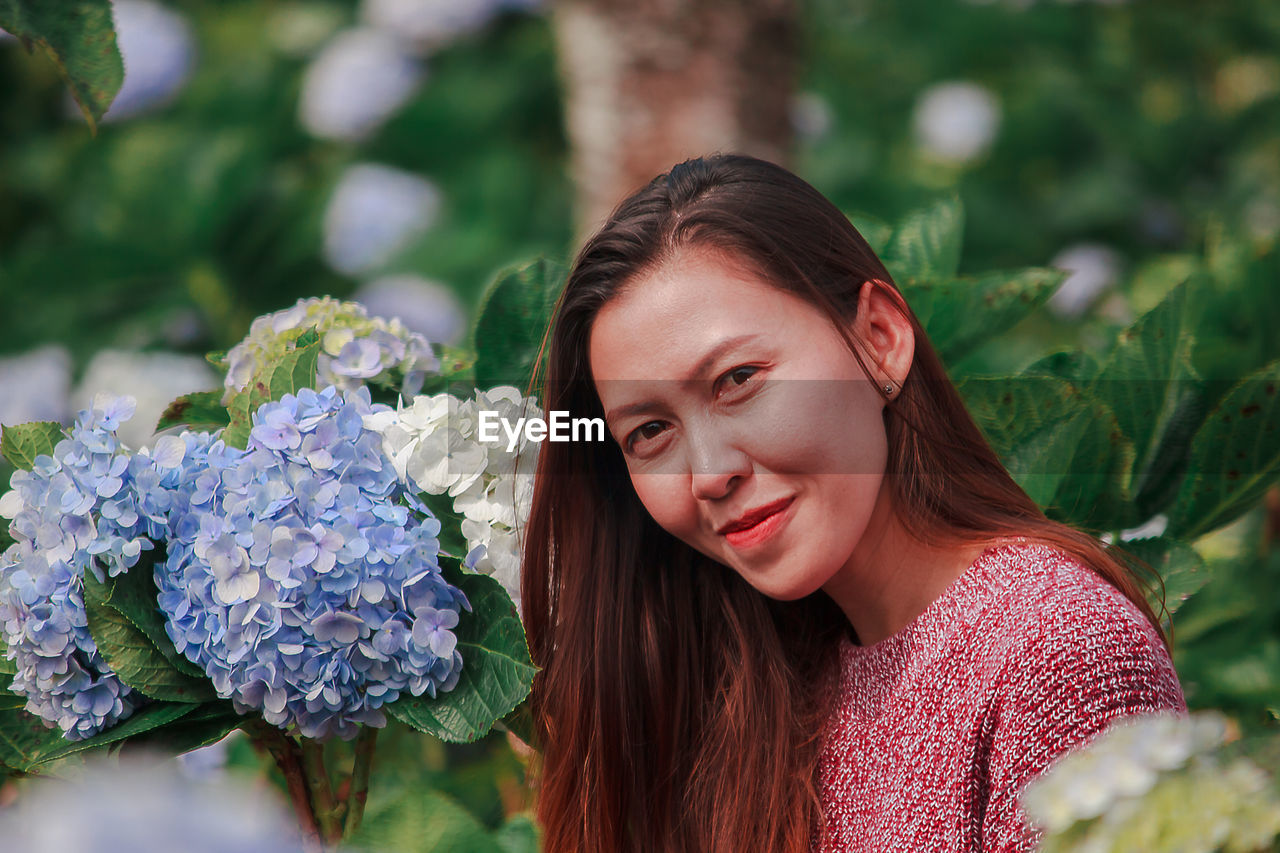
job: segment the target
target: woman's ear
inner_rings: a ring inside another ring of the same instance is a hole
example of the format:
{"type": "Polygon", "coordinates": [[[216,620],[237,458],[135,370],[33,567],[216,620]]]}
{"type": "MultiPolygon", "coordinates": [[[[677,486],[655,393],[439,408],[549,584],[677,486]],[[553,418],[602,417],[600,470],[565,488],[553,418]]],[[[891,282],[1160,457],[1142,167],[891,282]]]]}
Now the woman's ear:
{"type": "Polygon", "coordinates": [[[895,392],[900,389],[910,370],[914,356],[915,334],[906,312],[906,307],[897,291],[882,282],[867,280],[861,287],[853,332],[870,359],[868,367],[873,373],[872,379],[883,385],[886,381],[892,383],[895,392]]]}

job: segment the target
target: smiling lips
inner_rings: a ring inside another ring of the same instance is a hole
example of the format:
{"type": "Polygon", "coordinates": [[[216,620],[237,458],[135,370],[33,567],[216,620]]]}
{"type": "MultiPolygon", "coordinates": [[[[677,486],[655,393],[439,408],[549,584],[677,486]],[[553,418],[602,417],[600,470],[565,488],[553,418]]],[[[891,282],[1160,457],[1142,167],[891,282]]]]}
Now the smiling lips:
{"type": "Polygon", "coordinates": [[[794,495],[749,511],[738,519],[720,528],[717,532],[725,537],[730,544],[739,548],[758,544],[771,537],[785,522],[787,515],[786,511],[794,500],[794,495]]]}

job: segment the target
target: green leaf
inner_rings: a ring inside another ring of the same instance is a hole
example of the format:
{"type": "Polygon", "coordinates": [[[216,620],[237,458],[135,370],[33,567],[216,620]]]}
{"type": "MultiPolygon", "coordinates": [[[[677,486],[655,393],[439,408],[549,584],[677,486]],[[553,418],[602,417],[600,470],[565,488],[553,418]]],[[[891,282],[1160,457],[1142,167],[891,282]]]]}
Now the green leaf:
{"type": "Polygon", "coordinates": [[[930,207],[910,213],[899,223],[890,239],[883,256],[886,267],[899,285],[911,280],[923,280],[955,277],[959,265],[964,221],[962,204],[957,196],[938,201],[930,207]]]}
{"type": "Polygon", "coordinates": [[[221,700],[200,705],[190,713],[172,722],[136,736],[124,743],[123,749],[151,749],[174,755],[185,753],[220,741],[247,719],[235,711],[230,702],[221,700]]]}
{"type": "Polygon", "coordinates": [[[0,454],[15,467],[27,471],[32,470],[36,458],[41,455],[52,456],[54,449],[59,441],[66,437],[61,425],[53,422],[33,422],[10,426],[5,426],[0,437],[0,454]]]}
{"type": "MultiPolygon", "coordinates": [[[[1120,543],[1120,548],[1134,555],[1155,569],[1163,581],[1165,609],[1172,615],[1189,597],[1200,589],[1209,579],[1203,560],[1195,550],[1184,542],[1161,536],[1130,540],[1120,543]]],[[[1154,610],[1159,613],[1158,588],[1149,592],[1150,602],[1154,610]]]]}
{"type": "Polygon", "coordinates": [[[1032,375],[1049,376],[1065,379],[1079,386],[1086,386],[1098,375],[1099,367],[1095,357],[1082,350],[1069,350],[1051,354],[1040,359],[1023,370],[1023,375],[1032,375]]]}
{"type": "Polygon", "coordinates": [[[1167,534],[1190,541],[1228,523],[1255,505],[1270,485],[1280,479],[1280,361],[1274,361],[1242,380],[1227,393],[1205,420],[1193,438],[1187,474],[1170,511],[1167,534]]]}
{"type": "Polygon", "coordinates": [[[387,709],[396,719],[448,742],[471,742],[488,733],[496,723],[518,706],[529,694],[536,668],[532,663],[523,630],[511,600],[498,581],[488,576],[465,573],[446,564],[444,571],[445,579],[462,589],[474,609],[470,614],[464,612],[455,631],[463,663],[459,682],[452,690],[433,699],[425,695],[416,697],[404,694],[387,709]]]}
{"type": "Polygon", "coordinates": [[[197,705],[182,703],[155,702],[140,709],[127,719],[89,739],[74,741],[66,740],[59,730],[45,727],[42,720],[24,711],[6,710],[0,712],[0,763],[16,771],[27,772],[38,765],[80,752],[118,742],[163,726],[193,711],[197,705]]]}
{"type": "Polygon", "coordinates": [[[533,815],[529,813],[522,813],[511,816],[496,833],[496,840],[504,853],[538,853],[542,848],[540,830],[533,815]]]}
{"type": "Polygon", "coordinates": [[[422,791],[407,787],[401,796],[380,807],[371,802],[360,828],[348,842],[353,848],[392,851],[399,853],[504,853],[511,848],[504,847],[481,823],[453,798],[434,790],[422,791]]]}
{"type": "Polygon", "coordinates": [[[177,702],[200,703],[216,698],[208,679],[191,677],[178,670],[136,625],[109,604],[113,582],[99,583],[92,573],[86,573],[84,580],[84,601],[90,634],[107,664],[126,685],[151,698],[177,702]]]}
{"type": "Polygon", "coordinates": [[[1193,340],[1187,318],[1188,288],[1185,283],[1174,288],[1159,305],[1121,333],[1110,355],[1103,362],[1088,390],[1111,408],[1123,433],[1133,442],[1135,458],[1133,480],[1138,515],[1149,516],[1160,510],[1173,498],[1178,484],[1184,474],[1191,439],[1204,417],[1202,384],[1191,363],[1193,340]]]}
{"type": "Polygon", "coordinates": [[[60,748],[68,743],[58,729],[47,727],[42,719],[25,710],[26,698],[10,693],[0,695],[0,765],[13,772],[22,773],[39,763],[41,756],[60,748]]]}
{"type": "Polygon", "coordinates": [[[306,331],[286,350],[279,360],[262,366],[244,389],[234,395],[228,406],[229,423],[222,435],[225,444],[243,449],[247,446],[251,425],[251,417],[263,403],[281,399],[288,394],[296,394],[298,390],[315,385],[320,343],[318,332],[314,328],[306,331]]]}
{"type": "Polygon", "coordinates": [[[7,646],[3,634],[0,632],[0,687],[4,690],[8,690],[11,684],[11,677],[16,674],[17,670],[15,661],[9,659],[7,653],[7,646]]]}
{"type": "Polygon", "coordinates": [[[532,747],[536,745],[536,732],[532,715],[528,700],[524,700],[512,711],[501,719],[501,723],[513,734],[526,744],[532,747]]]}
{"type": "Polygon", "coordinates": [[[144,552],[138,563],[130,571],[107,580],[104,599],[107,604],[128,619],[168,661],[177,670],[196,679],[203,679],[207,676],[202,669],[176,650],[165,628],[165,618],[158,604],[158,593],[154,579],[154,564],[164,560],[163,549],[158,548],[150,552],[144,552]]]}
{"type": "Polygon", "coordinates": [[[226,426],[229,422],[229,413],[221,402],[223,391],[214,391],[193,393],[178,398],[169,404],[161,416],[156,428],[157,431],[180,425],[184,425],[197,428],[218,429],[226,426]]]}
{"type": "Polygon", "coordinates": [[[513,385],[525,391],[532,376],[544,335],[549,325],[556,301],[563,286],[565,274],[559,265],[545,258],[540,258],[534,262],[500,273],[481,297],[478,319],[473,333],[474,347],[477,354],[475,366],[475,385],[487,389],[499,385],[513,385]]]}
{"type": "Polygon", "coordinates": [[[1074,384],[1054,377],[1021,375],[1013,377],[967,378],[956,384],[972,416],[1015,481],[1049,514],[1080,526],[1099,529],[1126,525],[1132,514],[1128,493],[1132,448],[1107,407],[1074,384]]]}
{"type": "Polygon", "coordinates": [[[917,280],[905,283],[901,288],[904,297],[925,328],[931,341],[945,362],[957,360],[985,342],[1009,329],[1047,300],[1066,275],[1059,270],[1029,268],[1021,271],[988,273],[974,278],[917,280]]]}
{"type": "Polygon", "coordinates": [[[114,30],[110,0],[0,0],[0,27],[26,42],[40,45],[51,57],[66,80],[91,129],[95,130],[123,83],[124,69],[114,30]]]}
{"type": "Polygon", "coordinates": [[[894,230],[892,226],[877,218],[864,213],[852,213],[846,215],[850,222],[877,255],[882,255],[885,251],[894,230]]]}

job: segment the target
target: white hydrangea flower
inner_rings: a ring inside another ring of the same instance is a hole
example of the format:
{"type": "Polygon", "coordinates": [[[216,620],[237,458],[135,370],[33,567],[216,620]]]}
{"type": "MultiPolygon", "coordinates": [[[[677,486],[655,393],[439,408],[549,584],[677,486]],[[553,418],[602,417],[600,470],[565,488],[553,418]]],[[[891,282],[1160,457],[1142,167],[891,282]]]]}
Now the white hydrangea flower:
{"type": "Polygon", "coordinates": [[[917,145],[932,156],[942,161],[960,164],[976,159],[985,153],[995,139],[1001,118],[1000,104],[995,94],[983,86],[967,81],[951,81],[936,84],[928,88],[920,96],[914,109],[913,126],[917,145]]]}
{"type": "Polygon", "coordinates": [[[299,106],[300,121],[309,132],[318,137],[359,142],[379,127],[415,93],[425,78],[425,67],[405,49],[403,41],[393,34],[376,28],[362,27],[343,31],[320,51],[305,71],[299,106]]]}
{"type": "Polygon", "coordinates": [[[361,18],[369,24],[409,40],[421,49],[433,49],[444,45],[464,35],[480,30],[499,12],[504,4],[501,0],[361,0],[361,18]]]}
{"type": "Polygon", "coordinates": [[[218,377],[209,364],[201,357],[162,352],[137,352],[117,350],[103,350],[96,354],[88,365],[80,382],[72,394],[71,401],[76,410],[90,408],[98,395],[129,396],[137,400],[136,414],[120,426],[117,434],[121,442],[132,449],[151,446],[160,416],[174,399],[189,393],[213,390],[218,387],[218,377]]]}
{"type": "Polygon", "coordinates": [[[1050,833],[1062,832],[1076,822],[1096,818],[1118,800],[1141,796],[1150,790],[1162,773],[1183,767],[1192,756],[1210,751],[1223,742],[1227,731],[1226,719],[1215,712],[1206,712],[1187,718],[1165,713],[1122,718],[1085,746],[1062,757],[1051,766],[1042,777],[1028,785],[1022,796],[1022,804],[1029,818],[1050,833]]]}
{"type": "Polygon", "coordinates": [[[1093,243],[1082,243],[1069,246],[1050,259],[1049,266],[1070,273],[1047,302],[1047,307],[1059,316],[1068,319],[1078,318],[1094,303],[1103,292],[1114,286],[1119,277],[1120,263],[1119,253],[1105,245],[1093,243]]]}
{"type": "Polygon", "coordinates": [[[190,75],[195,59],[195,41],[191,26],[183,14],[152,0],[114,0],[113,7],[118,46],[123,60],[125,73],[122,85],[103,120],[112,121],[139,115],[169,103],[183,87],[190,75]]]}
{"type": "Polygon", "coordinates": [[[363,304],[371,315],[399,319],[406,327],[430,340],[447,344],[456,344],[461,340],[467,330],[467,314],[462,304],[453,291],[441,284],[410,274],[402,274],[382,277],[363,284],[352,297],[353,301],[363,304]]]}
{"type": "Polygon", "coordinates": [[[372,163],[361,163],[349,167],[339,181],[325,211],[323,252],[326,259],[333,268],[350,276],[374,270],[387,262],[414,237],[428,230],[437,220],[442,204],[441,192],[433,183],[420,175],[372,163]]]}
{"type": "Polygon", "coordinates": [[[525,398],[515,386],[501,386],[485,391],[477,391],[474,399],[464,401],[448,393],[418,397],[397,411],[374,414],[366,418],[366,426],[382,433],[384,449],[402,478],[428,494],[451,496],[454,508],[462,517],[461,530],[469,548],[466,566],[497,578],[519,608],[520,600],[520,533],[529,516],[539,444],[526,439],[523,432],[514,447],[503,430],[497,443],[480,441],[480,413],[487,411],[514,427],[519,418],[542,418],[544,414],[533,397],[525,398]]]}
{"type": "Polygon", "coordinates": [[[71,382],[71,356],[63,346],[51,345],[0,359],[0,424],[13,425],[34,421],[66,422],[70,415],[69,391],[71,382]]]}
{"type": "Polygon", "coordinates": [[[228,352],[224,404],[246,387],[262,367],[279,359],[288,347],[307,330],[314,327],[321,334],[321,349],[317,362],[317,386],[335,385],[342,390],[353,390],[371,380],[398,381],[401,394],[415,394],[421,387],[426,375],[439,369],[439,361],[426,339],[408,329],[397,319],[372,318],[361,304],[324,297],[312,297],[299,300],[294,306],[255,319],[246,338],[228,352]]]}

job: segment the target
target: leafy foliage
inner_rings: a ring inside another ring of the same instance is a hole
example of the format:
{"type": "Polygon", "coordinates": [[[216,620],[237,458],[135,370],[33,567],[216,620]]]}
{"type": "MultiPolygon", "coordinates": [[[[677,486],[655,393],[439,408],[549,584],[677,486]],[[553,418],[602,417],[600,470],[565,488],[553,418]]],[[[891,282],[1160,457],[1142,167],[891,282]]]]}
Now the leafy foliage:
{"type": "Polygon", "coordinates": [[[430,701],[423,697],[404,696],[388,708],[389,713],[408,725],[449,742],[470,742],[483,735],[518,706],[529,693],[536,669],[531,661],[523,630],[510,599],[499,582],[487,576],[468,574],[455,567],[444,572],[446,580],[462,589],[472,604],[473,613],[459,624],[456,633],[464,662],[460,681],[452,691],[430,701]]]}
{"type": "Polygon", "coordinates": [[[564,281],[564,271],[554,262],[541,258],[534,262],[499,273],[481,299],[479,316],[474,331],[474,345],[478,354],[475,367],[475,384],[482,388],[508,384],[525,389],[531,379],[553,308],[564,281]]]}
{"type": "Polygon", "coordinates": [[[123,62],[116,41],[110,0],[70,0],[66,2],[50,3],[39,0],[0,0],[0,27],[28,42],[41,46],[57,65],[91,128],[95,129],[122,85],[124,74],[123,62]]]}
{"type": "Polygon", "coordinates": [[[9,463],[20,470],[31,470],[37,457],[41,455],[51,455],[55,446],[64,436],[61,425],[53,422],[37,422],[4,427],[0,444],[0,452],[9,463]]]}
{"type": "Polygon", "coordinates": [[[315,330],[310,330],[299,337],[278,361],[267,363],[242,391],[236,393],[228,404],[229,422],[223,434],[223,440],[230,446],[246,448],[249,435],[252,414],[264,403],[277,400],[302,388],[310,387],[315,383],[316,366],[320,350],[320,339],[315,330]]]}

